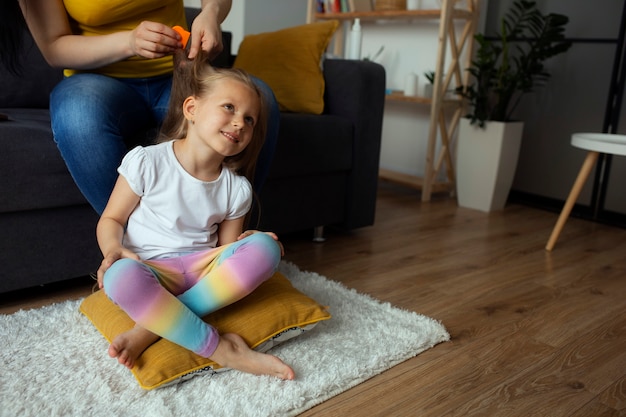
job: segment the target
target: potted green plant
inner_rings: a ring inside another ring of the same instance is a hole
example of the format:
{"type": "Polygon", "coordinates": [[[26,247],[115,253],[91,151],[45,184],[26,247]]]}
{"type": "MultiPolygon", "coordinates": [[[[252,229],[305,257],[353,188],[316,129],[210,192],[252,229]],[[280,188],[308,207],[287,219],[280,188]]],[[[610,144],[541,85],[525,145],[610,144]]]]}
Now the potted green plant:
{"type": "Polygon", "coordinates": [[[538,10],[535,1],[516,0],[501,21],[499,33],[490,38],[478,33],[474,38],[479,45],[469,70],[474,82],[458,88],[456,92],[466,99],[471,109],[470,113],[460,121],[457,151],[457,196],[459,205],[486,211],[503,209],[513,181],[523,130],[523,121],[512,121],[513,113],[523,96],[546,84],[550,76],[544,64],[547,59],[567,51],[572,44],[564,36],[565,27],[569,20],[567,16],[553,13],[543,14],[538,10]],[[486,157],[491,154],[506,161],[489,162],[486,157]],[[473,179],[471,174],[478,174],[479,178],[473,179]]]}

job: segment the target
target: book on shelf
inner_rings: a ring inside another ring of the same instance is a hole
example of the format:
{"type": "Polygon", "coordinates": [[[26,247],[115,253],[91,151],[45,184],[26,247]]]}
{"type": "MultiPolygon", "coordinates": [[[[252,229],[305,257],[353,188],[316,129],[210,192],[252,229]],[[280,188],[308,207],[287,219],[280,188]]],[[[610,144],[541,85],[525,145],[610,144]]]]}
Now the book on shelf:
{"type": "MultiPolygon", "coordinates": [[[[318,0],[317,3],[318,3],[317,8],[318,12],[323,13],[337,13],[342,12],[342,4],[347,2],[340,0],[318,0]]],[[[346,5],[347,8],[347,3],[346,5]]]]}
{"type": "Polygon", "coordinates": [[[349,0],[349,7],[351,12],[361,12],[372,11],[373,9],[372,1],[370,0],[349,0]]]}
{"type": "Polygon", "coordinates": [[[316,9],[317,13],[332,13],[355,12],[372,11],[373,9],[372,0],[317,0],[316,9]]]}

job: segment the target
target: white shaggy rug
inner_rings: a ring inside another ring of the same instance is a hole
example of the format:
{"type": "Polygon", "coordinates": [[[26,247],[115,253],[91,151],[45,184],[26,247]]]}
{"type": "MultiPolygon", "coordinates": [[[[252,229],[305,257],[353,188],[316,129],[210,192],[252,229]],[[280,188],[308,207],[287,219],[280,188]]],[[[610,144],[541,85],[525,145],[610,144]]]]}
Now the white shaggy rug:
{"type": "Polygon", "coordinates": [[[271,350],[293,367],[298,378],[294,381],[281,381],[268,377],[259,377],[231,371],[214,376],[199,376],[178,385],[147,391],[140,388],[132,374],[107,355],[108,342],[78,310],[80,301],[69,301],[11,315],[0,315],[0,416],[151,416],[294,416],[450,338],[445,329],[438,321],[415,313],[401,310],[356,292],[314,273],[300,271],[295,265],[283,262],[279,270],[301,291],[330,308],[333,319],[319,323],[313,330],[271,350]]]}

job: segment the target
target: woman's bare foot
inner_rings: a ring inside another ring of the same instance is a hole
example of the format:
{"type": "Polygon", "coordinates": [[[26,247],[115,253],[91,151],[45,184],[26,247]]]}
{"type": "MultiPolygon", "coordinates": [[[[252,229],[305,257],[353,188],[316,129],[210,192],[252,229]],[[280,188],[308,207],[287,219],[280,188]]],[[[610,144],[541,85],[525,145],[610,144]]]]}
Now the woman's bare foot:
{"type": "Polygon", "coordinates": [[[273,355],[257,352],[249,348],[243,339],[237,334],[230,333],[221,335],[218,347],[210,359],[224,367],[230,368],[257,375],[265,375],[274,376],[284,380],[292,380],[296,377],[293,370],[281,360],[273,355]]]}
{"type": "Polygon", "coordinates": [[[135,362],[145,349],[157,341],[160,337],[140,326],[136,325],[130,330],[120,334],[114,338],[108,350],[109,356],[113,358],[117,358],[118,362],[130,369],[134,368],[135,362]]]}

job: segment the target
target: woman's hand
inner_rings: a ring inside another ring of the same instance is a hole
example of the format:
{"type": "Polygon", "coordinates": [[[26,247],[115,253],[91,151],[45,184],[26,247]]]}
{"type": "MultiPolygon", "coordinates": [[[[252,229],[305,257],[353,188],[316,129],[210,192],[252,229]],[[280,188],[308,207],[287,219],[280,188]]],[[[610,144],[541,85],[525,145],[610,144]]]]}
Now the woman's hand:
{"type": "Polygon", "coordinates": [[[113,250],[105,255],[97,272],[97,280],[99,288],[102,289],[103,287],[103,278],[105,273],[111,266],[115,262],[120,259],[124,258],[128,258],[138,260],[140,259],[138,255],[131,251],[121,246],[120,248],[113,250]]]}
{"type": "Polygon", "coordinates": [[[264,232],[256,230],[247,230],[242,233],[241,233],[237,239],[237,240],[241,240],[256,233],[264,233],[268,235],[274,239],[277,243],[280,248],[281,254],[281,256],[284,256],[284,248],[277,235],[273,232],[264,232]]]}
{"type": "Polygon", "coordinates": [[[191,43],[188,58],[193,59],[197,56],[200,50],[207,51],[209,60],[216,57],[223,50],[222,35],[220,24],[224,21],[230,10],[232,2],[223,0],[211,0],[213,1],[204,0],[202,3],[202,10],[192,23],[191,28],[191,43]]]}
{"type": "Polygon", "coordinates": [[[178,49],[182,47],[180,35],[173,29],[161,23],[146,21],[142,21],[130,34],[129,45],[133,55],[149,59],[160,58],[164,56],[173,54],[178,49]]]}

